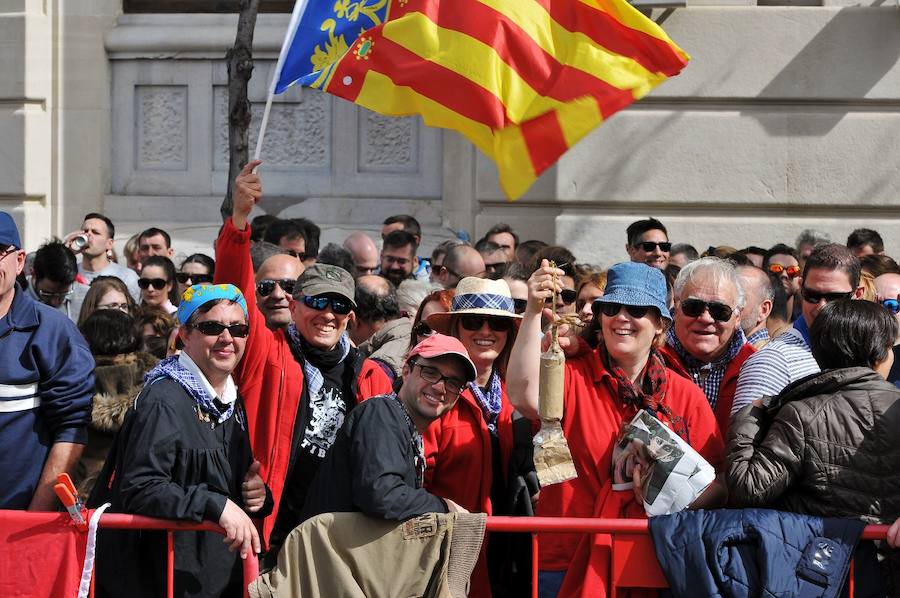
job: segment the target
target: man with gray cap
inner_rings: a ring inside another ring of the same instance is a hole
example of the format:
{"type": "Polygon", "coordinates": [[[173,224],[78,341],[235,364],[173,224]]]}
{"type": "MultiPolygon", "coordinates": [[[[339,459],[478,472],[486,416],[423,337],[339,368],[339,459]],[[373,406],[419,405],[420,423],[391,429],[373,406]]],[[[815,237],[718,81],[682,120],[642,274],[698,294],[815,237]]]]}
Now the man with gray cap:
{"type": "Polygon", "coordinates": [[[353,346],[345,332],[353,318],[355,283],[350,273],[337,266],[316,264],[306,269],[297,280],[289,303],[292,321],[285,329],[269,330],[256,304],[253,269],[249,254],[251,229],[247,218],[262,194],[261,181],[252,170],[261,162],[252,160],[236,179],[233,215],[225,223],[216,243],[217,259],[216,282],[236,284],[247,299],[250,329],[244,358],[235,371],[235,379],[245,400],[251,433],[253,452],[261,463],[260,474],[273,493],[277,516],[264,519],[263,539],[268,541],[276,521],[297,521],[311,481],[351,408],[364,399],[392,391],[390,382],[379,366],[366,358],[353,346]]]}
{"type": "Polygon", "coordinates": [[[25,255],[15,222],[7,212],[0,212],[0,450],[4,455],[0,471],[0,509],[56,510],[58,503],[53,489],[58,473],[73,471],[87,440],[87,427],[91,414],[91,400],[94,390],[94,360],[85,341],[73,323],[62,313],[31,298],[15,281],[25,265],[25,255]]]}

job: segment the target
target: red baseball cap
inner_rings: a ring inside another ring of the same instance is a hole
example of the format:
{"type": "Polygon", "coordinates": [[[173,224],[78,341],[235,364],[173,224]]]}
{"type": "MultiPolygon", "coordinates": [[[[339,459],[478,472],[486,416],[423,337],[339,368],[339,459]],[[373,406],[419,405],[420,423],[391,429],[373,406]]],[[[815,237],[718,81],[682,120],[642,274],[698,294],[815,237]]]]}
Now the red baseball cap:
{"type": "Polygon", "coordinates": [[[428,359],[436,358],[449,355],[459,357],[464,364],[467,371],[467,381],[474,380],[477,376],[477,371],[464,346],[457,338],[438,333],[436,333],[427,337],[411,349],[407,357],[407,362],[414,357],[419,356],[428,359]]]}

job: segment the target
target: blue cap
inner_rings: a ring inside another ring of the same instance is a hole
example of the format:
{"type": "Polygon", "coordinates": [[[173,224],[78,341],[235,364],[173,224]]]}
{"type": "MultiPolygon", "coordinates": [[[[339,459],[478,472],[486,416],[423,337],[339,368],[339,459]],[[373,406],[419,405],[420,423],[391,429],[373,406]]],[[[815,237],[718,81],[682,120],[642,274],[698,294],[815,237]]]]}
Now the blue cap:
{"type": "Polygon", "coordinates": [[[671,316],[667,306],[667,287],[665,277],[661,270],[642,263],[630,262],[624,262],[612,266],[607,272],[607,282],[603,296],[595,300],[595,303],[615,303],[625,305],[655,307],[663,317],[671,321],[671,316]]]}
{"type": "Polygon", "coordinates": [[[249,317],[245,298],[241,292],[236,286],[229,284],[200,284],[189,287],[183,294],[176,313],[179,324],[184,325],[195,311],[204,304],[217,299],[225,299],[233,301],[241,307],[245,317],[249,317]]]}
{"type": "Polygon", "coordinates": [[[6,212],[0,211],[0,245],[12,245],[18,249],[22,249],[22,246],[18,230],[15,222],[10,214],[6,212]]]}

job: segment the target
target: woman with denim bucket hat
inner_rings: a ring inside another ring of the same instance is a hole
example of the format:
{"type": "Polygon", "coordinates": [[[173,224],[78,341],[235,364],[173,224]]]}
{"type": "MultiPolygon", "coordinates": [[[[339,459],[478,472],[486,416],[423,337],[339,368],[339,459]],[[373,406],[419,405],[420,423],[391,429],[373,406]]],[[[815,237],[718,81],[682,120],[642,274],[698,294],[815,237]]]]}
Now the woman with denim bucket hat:
{"type": "MultiPolygon", "coordinates": [[[[672,321],[668,308],[666,281],[661,271],[645,264],[629,262],[615,265],[609,270],[605,293],[592,304],[599,346],[567,359],[565,369],[563,426],[578,474],[578,478],[542,489],[537,511],[538,516],[593,517],[645,517],[638,480],[633,489],[619,490],[612,488],[613,448],[621,429],[641,408],[649,411],[697,449],[717,470],[721,468],[724,450],[723,441],[710,406],[699,388],[667,368],[658,350],[672,321]]],[[[573,534],[541,535],[540,540],[541,596],[606,596],[610,553],[608,537],[573,534]]],[[[540,351],[540,323],[544,302],[562,289],[558,282],[563,273],[544,262],[529,280],[528,304],[509,363],[508,392],[514,407],[527,417],[538,420],[538,378],[540,351]]],[[[723,506],[725,497],[722,484],[717,481],[692,506],[723,506]]],[[[637,481],[641,472],[633,472],[637,481]]]]}
{"type": "MultiPolygon", "coordinates": [[[[468,277],[459,282],[449,310],[430,314],[425,321],[432,330],[459,338],[477,369],[477,377],[462,393],[456,408],[431,426],[424,436],[426,455],[426,487],[432,493],[449,498],[470,511],[494,514],[530,514],[530,492],[519,493],[519,503],[509,497],[518,479],[534,469],[531,447],[531,427],[528,421],[516,415],[505,391],[506,366],[521,317],[515,311],[509,288],[505,281],[468,277]],[[525,441],[528,459],[520,459],[522,452],[514,449],[525,441]],[[524,431],[517,436],[513,430],[517,428],[524,431]],[[511,462],[520,465],[513,472],[511,462]]],[[[471,596],[490,596],[494,586],[494,595],[518,595],[512,587],[516,582],[501,575],[508,561],[500,537],[486,558],[483,553],[473,574],[471,596]],[[487,560],[490,564],[491,578],[489,583],[487,560]]]]}

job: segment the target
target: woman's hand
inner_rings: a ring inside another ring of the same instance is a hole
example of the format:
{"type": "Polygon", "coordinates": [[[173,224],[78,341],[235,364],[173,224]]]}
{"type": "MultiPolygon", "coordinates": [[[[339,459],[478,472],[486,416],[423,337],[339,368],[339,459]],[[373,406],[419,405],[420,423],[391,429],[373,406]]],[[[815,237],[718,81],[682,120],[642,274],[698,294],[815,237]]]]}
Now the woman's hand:
{"type": "Polygon", "coordinates": [[[560,269],[550,267],[548,260],[542,260],[540,268],[533,273],[527,282],[528,290],[528,304],[526,308],[526,314],[534,315],[541,313],[547,300],[553,297],[554,292],[558,293],[563,290],[560,278],[566,274],[560,269]]]}
{"type": "Polygon", "coordinates": [[[247,514],[232,500],[228,499],[219,520],[219,525],[227,531],[223,542],[227,544],[231,552],[239,548],[241,558],[246,559],[251,549],[258,554],[261,550],[258,532],[247,514]]]}

